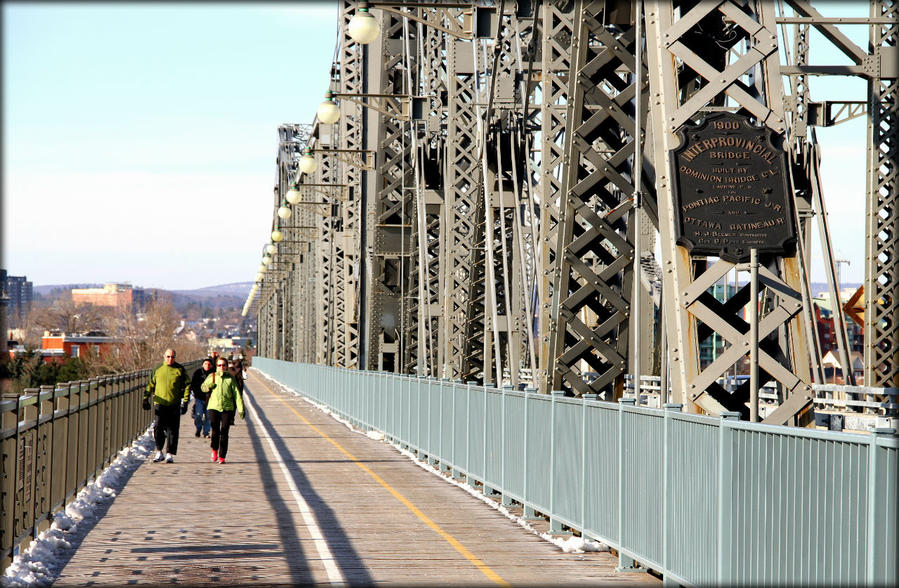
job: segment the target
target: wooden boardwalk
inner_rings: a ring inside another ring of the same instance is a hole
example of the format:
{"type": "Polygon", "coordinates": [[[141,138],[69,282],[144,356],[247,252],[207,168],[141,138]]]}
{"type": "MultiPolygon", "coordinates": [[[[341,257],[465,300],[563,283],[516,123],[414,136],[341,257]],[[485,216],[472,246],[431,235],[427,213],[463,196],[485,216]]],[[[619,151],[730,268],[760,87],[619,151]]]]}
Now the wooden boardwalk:
{"type": "Polygon", "coordinates": [[[184,417],[176,463],[143,463],[61,571],[56,586],[155,584],[220,585],[389,584],[410,585],[445,584],[485,585],[659,583],[647,573],[616,573],[617,558],[607,552],[570,554],[530,533],[463,490],[418,467],[389,444],[358,434],[295,396],[281,393],[251,371],[246,393],[253,408],[232,430],[226,465],[211,464],[208,440],[194,437],[192,419],[184,417]]]}

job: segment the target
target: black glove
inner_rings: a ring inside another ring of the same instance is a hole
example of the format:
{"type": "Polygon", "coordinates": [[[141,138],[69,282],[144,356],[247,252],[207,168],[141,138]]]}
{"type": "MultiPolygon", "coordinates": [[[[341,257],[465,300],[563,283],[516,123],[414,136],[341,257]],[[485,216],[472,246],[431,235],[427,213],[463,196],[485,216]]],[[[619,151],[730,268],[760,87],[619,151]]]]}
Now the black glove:
{"type": "Polygon", "coordinates": [[[145,410],[150,410],[151,406],[149,399],[145,397],[143,400],[142,404],[142,408],[145,410]]]}
{"type": "Polygon", "coordinates": [[[183,401],[182,402],[180,407],[180,411],[182,415],[186,414],[188,407],[188,403],[183,401]]]}

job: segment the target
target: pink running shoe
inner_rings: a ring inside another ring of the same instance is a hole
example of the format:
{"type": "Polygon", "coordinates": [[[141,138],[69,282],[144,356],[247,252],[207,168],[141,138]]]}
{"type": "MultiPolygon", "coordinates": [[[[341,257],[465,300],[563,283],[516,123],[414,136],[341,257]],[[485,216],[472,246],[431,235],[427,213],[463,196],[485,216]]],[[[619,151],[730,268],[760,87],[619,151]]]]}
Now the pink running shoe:
{"type": "Polygon", "coordinates": [[[218,459],[218,463],[221,464],[225,464],[226,462],[225,458],[221,457],[219,458],[218,459]]]}
{"type": "Polygon", "coordinates": [[[218,454],[217,450],[212,450],[211,455],[211,461],[213,462],[217,462],[219,458],[218,459],[218,454]]]}

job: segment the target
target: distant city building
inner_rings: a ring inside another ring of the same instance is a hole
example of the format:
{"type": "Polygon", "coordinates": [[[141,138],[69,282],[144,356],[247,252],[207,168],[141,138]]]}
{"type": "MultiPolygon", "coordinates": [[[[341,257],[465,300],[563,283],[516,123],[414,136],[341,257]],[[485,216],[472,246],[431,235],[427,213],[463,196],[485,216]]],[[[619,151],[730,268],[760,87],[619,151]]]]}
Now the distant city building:
{"type": "MultiPolygon", "coordinates": [[[[699,351],[700,369],[704,369],[714,361],[725,351],[725,338],[713,330],[700,344],[699,351]]],[[[717,283],[707,290],[715,299],[722,303],[729,299],[737,293],[737,286],[734,284],[727,284],[726,291],[724,283],[717,283]]],[[[741,317],[746,318],[746,309],[744,308],[739,313],[741,317]]]]}
{"type": "Polygon", "coordinates": [[[88,304],[96,306],[111,307],[137,312],[144,309],[149,300],[155,299],[154,295],[141,288],[134,288],[129,284],[122,284],[110,283],[101,288],[76,288],[71,290],[72,300],[74,304],[88,304]]]}
{"type": "MultiPolygon", "coordinates": [[[[825,383],[834,384],[847,384],[843,371],[840,360],[835,350],[830,350],[824,356],[822,360],[822,365],[825,379],[825,383]]],[[[852,365],[853,376],[856,382],[862,382],[864,375],[864,366],[862,352],[854,351],[850,353],[849,359],[852,365]]]]}
{"type": "MultiPolygon", "coordinates": [[[[822,369],[824,373],[825,383],[845,384],[847,379],[841,366],[837,333],[834,320],[834,302],[827,293],[822,293],[812,299],[822,358],[822,369]]],[[[864,342],[864,328],[846,316],[845,318],[849,356],[852,367],[853,375],[857,384],[861,384],[864,380],[864,364],[863,360],[864,342]]],[[[839,304],[843,305],[851,298],[854,293],[852,289],[844,289],[840,294],[840,300],[839,304]]]]}
{"type": "Polygon", "coordinates": [[[75,358],[82,357],[88,354],[95,354],[102,356],[109,353],[118,354],[118,346],[120,339],[108,336],[104,332],[93,331],[86,333],[66,333],[45,331],[41,341],[41,352],[42,360],[46,363],[56,362],[63,363],[67,357],[75,358]]]}
{"type": "Polygon", "coordinates": [[[7,328],[18,328],[24,324],[25,318],[30,311],[33,299],[33,284],[24,276],[9,276],[6,270],[0,269],[0,297],[6,297],[7,328]]]}
{"type": "Polygon", "coordinates": [[[215,351],[220,354],[238,353],[240,350],[240,346],[236,343],[232,337],[211,337],[207,339],[207,346],[210,351],[215,351]]]}
{"type": "MultiPolygon", "coordinates": [[[[833,317],[833,302],[827,293],[823,293],[812,299],[822,356],[832,349],[836,349],[838,345],[833,317]]],[[[845,321],[846,322],[849,351],[863,353],[864,347],[864,328],[846,316],[845,321]]],[[[844,289],[840,294],[841,304],[845,304],[852,297],[853,291],[844,289]]]]}

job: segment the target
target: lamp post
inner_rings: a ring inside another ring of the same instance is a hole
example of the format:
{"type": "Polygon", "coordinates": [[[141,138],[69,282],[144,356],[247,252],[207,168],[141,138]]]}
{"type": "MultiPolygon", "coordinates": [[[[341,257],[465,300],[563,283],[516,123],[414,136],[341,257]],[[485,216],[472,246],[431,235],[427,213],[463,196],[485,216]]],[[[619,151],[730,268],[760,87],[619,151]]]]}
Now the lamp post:
{"type": "Polygon", "coordinates": [[[313,173],[317,168],[317,163],[312,154],[312,149],[306,146],[304,154],[299,161],[299,168],[301,172],[308,175],[313,173]]]}
{"type": "Polygon", "coordinates": [[[333,92],[329,90],[325,92],[325,100],[320,105],[317,110],[317,117],[320,122],[326,124],[332,124],[338,121],[340,116],[340,112],[338,107],[334,100],[333,92]]]}
{"type": "Polygon", "coordinates": [[[354,42],[361,44],[368,44],[376,39],[380,31],[380,26],[377,20],[369,13],[368,2],[360,1],[355,14],[351,19],[348,25],[348,34],[354,42]]]}
{"type": "Polygon", "coordinates": [[[285,196],[285,200],[290,204],[295,204],[300,201],[301,197],[297,185],[293,184],[287,192],[285,196]]]}

